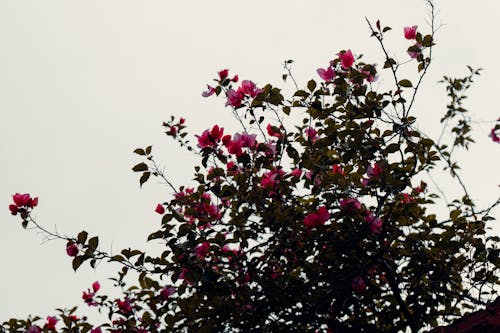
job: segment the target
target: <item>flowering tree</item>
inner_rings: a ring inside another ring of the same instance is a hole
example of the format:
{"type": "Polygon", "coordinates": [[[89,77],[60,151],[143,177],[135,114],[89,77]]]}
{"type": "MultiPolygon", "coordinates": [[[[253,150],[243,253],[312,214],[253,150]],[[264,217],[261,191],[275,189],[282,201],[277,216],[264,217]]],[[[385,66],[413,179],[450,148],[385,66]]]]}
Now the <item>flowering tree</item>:
{"type": "MultiPolygon", "coordinates": [[[[417,120],[412,113],[418,90],[431,63],[435,29],[432,18],[429,34],[420,32],[416,26],[404,27],[402,36],[409,41],[407,66],[416,66],[413,80],[400,77],[401,63],[390,57],[384,42],[391,29],[377,22],[368,24],[385,55],[382,68],[364,62],[352,50],[340,50],[324,68],[317,69],[318,79],[310,81],[300,89],[291,72],[291,61],[285,62],[284,80],[292,80],[297,90],[290,96],[284,97],[279,88],[269,85],[257,86],[254,82],[230,75],[227,69],[219,71],[214,81],[202,95],[223,97],[241,126],[241,132],[229,134],[217,123],[195,137],[196,146],[190,145],[185,119],[172,117],[164,124],[166,135],[200,157],[201,165],[195,167],[196,187],[175,187],[157,165],[151,146],[134,150],[145,160],[132,167],[140,176],[141,186],[153,176],[162,180],[174,193],[170,199],[157,204],[155,210],[161,217],[160,227],[146,239],[164,242],[164,252],[153,254],[127,248],[116,254],[101,251],[98,239],[83,231],[72,239],[43,228],[31,215],[39,200],[28,194],[15,194],[9,208],[12,214],[20,216],[24,228],[30,225],[53,237],[63,239],[74,270],[88,262],[93,268],[100,260],[118,263],[121,267],[113,281],[124,290],[122,297],[114,299],[102,293],[98,281],[82,294],[83,303],[109,315],[107,322],[92,324],[77,314],[77,308],[58,310],[57,316],[11,319],[2,324],[2,330],[14,332],[211,332],[415,332],[461,316],[465,312],[487,303],[497,295],[499,259],[498,238],[485,235],[486,224],[493,218],[490,213],[500,200],[481,210],[475,206],[460,176],[453,152],[472,144],[470,120],[462,103],[466,91],[479,71],[470,68],[470,74],[463,78],[443,78],[451,101],[442,120],[444,130],[451,127],[448,143],[430,138],[417,129],[417,120]],[[457,180],[464,192],[449,204],[449,217],[441,219],[436,214],[438,194],[432,192],[424,181],[424,174],[442,167],[457,180]],[[393,83],[392,89],[380,92],[374,82],[386,74],[393,83]],[[131,285],[126,277],[136,274],[137,283],[131,285]],[[293,119],[301,119],[294,127],[286,125],[293,119]]],[[[499,143],[500,118],[490,134],[492,140],[499,143]]]]}

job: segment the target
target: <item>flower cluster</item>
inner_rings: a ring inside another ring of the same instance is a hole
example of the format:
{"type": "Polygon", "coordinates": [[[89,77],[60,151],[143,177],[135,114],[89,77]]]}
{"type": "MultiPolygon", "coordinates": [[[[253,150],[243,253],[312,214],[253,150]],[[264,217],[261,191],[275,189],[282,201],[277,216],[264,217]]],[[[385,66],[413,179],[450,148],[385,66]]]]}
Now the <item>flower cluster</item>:
{"type": "Polygon", "coordinates": [[[38,204],[38,197],[32,198],[31,198],[30,194],[27,193],[23,194],[17,193],[13,195],[12,194],[13,200],[13,204],[9,204],[9,209],[12,215],[16,215],[18,213],[26,212],[30,209],[35,208],[38,204]]]}
{"type": "Polygon", "coordinates": [[[99,291],[100,287],[100,285],[98,281],[95,281],[92,285],[92,291],[91,289],[87,289],[87,291],[83,291],[82,298],[87,305],[90,306],[97,306],[98,304],[94,299],[95,294],[99,291]]]}

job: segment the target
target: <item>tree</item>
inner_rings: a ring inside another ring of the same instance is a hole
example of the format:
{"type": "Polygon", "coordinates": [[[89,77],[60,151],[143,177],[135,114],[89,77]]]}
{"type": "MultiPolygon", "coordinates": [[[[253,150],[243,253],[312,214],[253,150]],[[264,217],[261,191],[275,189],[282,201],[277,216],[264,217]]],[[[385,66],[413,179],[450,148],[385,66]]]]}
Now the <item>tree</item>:
{"type": "MultiPolygon", "coordinates": [[[[201,164],[195,168],[196,188],[176,188],[158,166],[150,146],[134,150],[144,161],[132,167],[140,176],[141,187],[153,176],[162,179],[174,194],[170,200],[158,204],[155,211],[162,216],[160,228],[146,239],[163,241],[166,249],[160,254],[147,254],[140,250],[124,249],[118,255],[99,250],[99,239],[83,231],[73,238],[64,237],[41,226],[30,214],[39,201],[28,194],[15,194],[9,210],[22,218],[22,226],[32,225],[50,236],[64,240],[75,271],[87,261],[92,267],[104,260],[122,265],[114,281],[125,290],[121,298],[113,299],[101,293],[99,282],[94,283],[82,296],[86,304],[108,314],[109,320],[101,325],[92,325],[76,314],[76,308],[60,310],[59,317],[12,319],[3,323],[2,330],[13,331],[112,332],[186,331],[193,332],[275,332],[283,331],[384,332],[417,331],[460,316],[466,311],[487,303],[497,295],[499,258],[498,237],[485,236],[486,223],[494,218],[489,212],[500,203],[498,199],[484,210],[477,209],[460,177],[454,151],[472,144],[470,120],[462,103],[468,88],[480,71],[470,68],[470,74],[462,78],[443,77],[451,102],[441,121],[451,127],[450,142],[435,141],[420,131],[412,112],[417,93],[431,63],[435,29],[432,11],[430,33],[422,34],[415,26],[403,28],[403,35],[408,41],[408,66],[415,66],[416,78],[411,81],[400,76],[401,63],[390,57],[384,42],[391,29],[378,22],[368,24],[385,55],[383,69],[364,62],[350,50],[341,50],[325,67],[317,70],[320,80],[311,80],[301,90],[292,75],[290,61],[286,61],[284,79],[294,82],[297,90],[289,97],[283,96],[280,89],[269,84],[259,87],[250,80],[241,80],[225,69],[218,72],[214,87],[209,85],[203,96],[223,96],[242,129],[240,133],[228,134],[217,124],[196,136],[197,146],[192,146],[187,136],[185,119],[172,117],[164,125],[166,133],[184,148],[200,156],[201,164]],[[422,176],[441,167],[448,171],[461,185],[463,193],[449,203],[449,218],[439,219],[435,212],[438,194],[432,193],[422,176]],[[379,75],[386,75],[394,82],[391,89],[380,93],[374,83],[379,75]],[[137,273],[137,284],[130,284],[126,278],[133,272],[137,273]],[[295,127],[288,125],[295,117],[303,118],[295,127]]],[[[499,122],[491,131],[491,138],[498,143],[499,122]]]]}

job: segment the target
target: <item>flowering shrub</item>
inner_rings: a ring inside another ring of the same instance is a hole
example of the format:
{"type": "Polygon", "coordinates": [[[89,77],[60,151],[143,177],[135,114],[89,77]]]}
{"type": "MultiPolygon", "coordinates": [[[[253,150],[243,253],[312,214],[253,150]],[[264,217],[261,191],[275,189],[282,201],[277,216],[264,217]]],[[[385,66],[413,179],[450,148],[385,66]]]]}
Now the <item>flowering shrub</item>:
{"type": "MultiPolygon", "coordinates": [[[[24,226],[30,224],[51,236],[66,240],[66,253],[71,257],[74,271],[87,261],[93,267],[102,259],[122,266],[115,280],[119,286],[126,287],[125,275],[136,273],[138,284],[127,287],[120,298],[112,299],[103,294],[97,281],[82,296],[84,304],[109,314],[107,321],[94,326],[75,314],[77,309],[59,310],[58,316],[13,319],[2,323],[2,330],[36,332],[214,332],[378,332],[417,331],[461,315],[465,310],[489,302],[497,293],[499,260],[498,237],[485,237],[485,224],[494,218],[489,213],[500,201],[483,210],[478,210],[464,186],[462,194],[449,204],[450,216],[439,220],[434,212],[436,195],[421,180],[423,174],[443,165],[463,185],[452,153],[456,147],[467,147],[471,141],[468,121],[459,122],[452,130],[453,141],[449,146],[437,143],[419,131],[412,111],[414,98],[431,62],[430,52],[434,44],[434,30],[425,35],[412,26],[403,29],[402,37],[417,42],[407,50],[416,68],[416,83],[398,76],[399,63],[385,52],[384,38],[391,29],[377,22],[370,30],[386,54],[383,68],[362,62],[358,53],[349,49],[338,52],[325,68],[318,68],[319,83],[313,79],[286,98],[277,87],[242,80],[223,69],[203,93],[204,97],[222,97],[241,125],[241,132],[228,133],[217,123],[196,136],[197,147],[190,146],[184,118],[165,121],[166,134],[185,148],[200,155],[202,164],[195,167],[196,187],[175,187],[157,166],[150,147],[135,149],[135,153],[145,159],[132,169],[139,174],[141,187],[152,176],[161,178],[174,193],[171,198],[151,208],[161,216],[160,228],[148,236],[147,241],[161,239],[165,245],[164,252],[153,254],[126,248],[116,255],[99,250],[99,239],[83,231],[73,238],[48,231],[32,218],[31,211],[39,201],[28,194],[15,194],[9,208],[13,215],[20,214],[24,226]],[[386,71],[394,82],[393,90],[380,92],[371,84],[386,71]],[[293,129],[285,126],[284,117],[303,117],[293,129]]],[[[459,112],[463,113],[460,97],[478,71],[471,70],[471,75],[463,79],[444,78],[452,101],[442,121],[452,121],[459,112]]],[[[490,136],[497,141],[498,124],[490,136]]],[[[285,79],[291,75],[288,60],[285,79]]]]}

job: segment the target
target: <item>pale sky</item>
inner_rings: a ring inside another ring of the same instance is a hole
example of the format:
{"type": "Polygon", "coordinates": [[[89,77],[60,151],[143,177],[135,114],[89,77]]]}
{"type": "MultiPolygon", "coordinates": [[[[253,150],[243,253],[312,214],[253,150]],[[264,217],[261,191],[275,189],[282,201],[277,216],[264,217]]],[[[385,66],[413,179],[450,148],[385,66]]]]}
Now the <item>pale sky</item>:
{"type": "MultiPolygon", "coordinates": [[[[21,229],[19,218],[10,215],[7,208],[14,192],[29,192],[41,199],[35,213],[38,222],[63,234],[72,235],[83,229],[101,238],[101,249],[109,251],[131,246],[142,249],[147,235],[159,226],[159,217],[153,210],[157,203],[169,199],[169,190],[153,181],[139,189],[137,176],[130,168],[141,160],[131,152],[136,148],[152,144],[154,153],[176,185],[189,184],[195,159],[181,150],[163,134],[161,123],[172,114],[185,117],[193,135],[217,123],[231,130],[237,127],[222,99],[203,99],[201,93],[219,69],[228,68],[243,79],[250,79],[262,85],[268,82],[285,87],[281,80],[283,60],[294,59],[293,70],[300,85],[310,78],[318,79],[315,68],[324,67],[340,49],[351,49],[355,55],[364,54],[367,62],[383,63],[375,38],[370,38],[364,16],[394,28],[387,38],[388,45],[399,60],[406,60],[407,43],[402,36],[403,26],[418,25],[420,31],[428,32],[425,21],[427,10],[423,0],[298,1],[294,0],[254,1],[219,0],[213,1],[46,0],[0,0],[0,151],[3,157],[0,179],[0,259],[2,266],[0,289],[0,322],[14,316],[23,317],[28,314],[53,315],[55,308],[78,305],[87,313],[80,293],[98,278],[107,293],[113,288],[106,278],[112,276],[113,268],[104,263],[95,271],[86,266],[75,275],[62,241],[43,242],[42,235],[21,229]]],[[[466,64],[485,69],[470,92],[467,106],[476,121],[474,134],[478,144],[460,156],[465,180],[481,209],[499,195],[499,146],[486,137],[493,123],[483,123],[500,117],[497,99],[500,74],[498,37],[499,33],[500,1],[437,0],[438,20],[444,24],[437,34],[434,63],[419,95],[415,111],[421,128],[432,134],[439,133],[439,118],[445,111],[447,101],[443,86],[436,83],[443,75],[460,76],[467,74],[466,64]]],[[[454,194],[455,188],[446,178],[440,185],[454,194]]],[[[493,221],[494,232],[500,234],[499,221],[493,221]]],[[[386,72],[381,74],[382,84],[390,79],[386,72]]],[[[410,80],[415,73],[408,69],[410,80]]],[[[493,214],[500,216],[499,208],[493,214]]]]}

